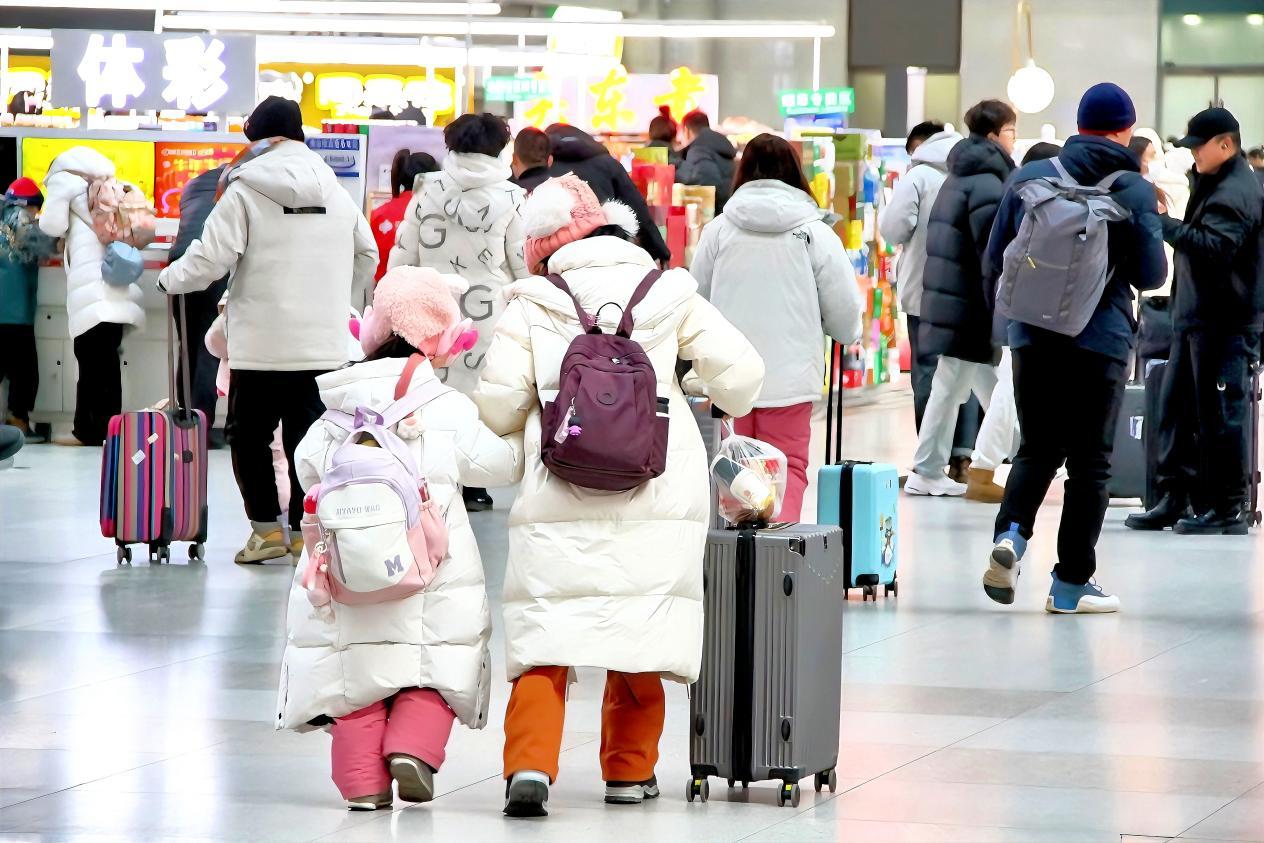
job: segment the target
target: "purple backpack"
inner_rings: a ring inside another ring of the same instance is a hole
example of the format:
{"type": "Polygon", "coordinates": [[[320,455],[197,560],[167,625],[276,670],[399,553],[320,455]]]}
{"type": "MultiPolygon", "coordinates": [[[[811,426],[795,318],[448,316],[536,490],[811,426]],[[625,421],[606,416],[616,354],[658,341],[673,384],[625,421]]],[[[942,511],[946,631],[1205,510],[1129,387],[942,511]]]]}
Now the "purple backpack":
{"type": "Polygon", "coordinates": [[[653,270],[642,280],[627,303],[615,334],[603,334],[595,318],[586,313],[560,274],[548,275],[548,279],[573,300],[583,332],[570,343],[562,361],[557,398],[543,407],[541,461],[556,477],[583,488],[619,492],[631,490],[664,473],[669,429],[668,400],[657,395],[657,379],[652,363],[639,343],[632,340],[633,312],[661,274],[661,270],[653,270]]]}

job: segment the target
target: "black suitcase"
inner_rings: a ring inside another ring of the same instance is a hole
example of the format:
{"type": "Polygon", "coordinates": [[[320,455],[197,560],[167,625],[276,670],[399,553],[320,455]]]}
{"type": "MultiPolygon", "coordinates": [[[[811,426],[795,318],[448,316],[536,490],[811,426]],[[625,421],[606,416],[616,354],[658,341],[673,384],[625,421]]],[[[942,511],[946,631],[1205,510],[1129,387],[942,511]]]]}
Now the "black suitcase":
{"type": "Polygon", "coordinates": [[[1130,383],[1125,386],[1121,409],[1117,420],[1113,446],[1108,494],[1113,498],[1146,498],[1148,464],[1144,433],[1148,420],[1154,417],[1147,413],[1148,390],[1144,383],[1130,383]]]}
{"type": "Polygon", "coordinates": [[[813,774],[815,790],[836,789],[841,699],[843,532],[834,526],[792,525],[766,529],[710,530],[704,563],[704,647],[699,679],[690,689],[690,776],[685,797],[690,801],[709,799],[709,776],[727,779],[730,788],[737,782],[779,780],[778,805],[799,805],[799,780],[813,774]]]}

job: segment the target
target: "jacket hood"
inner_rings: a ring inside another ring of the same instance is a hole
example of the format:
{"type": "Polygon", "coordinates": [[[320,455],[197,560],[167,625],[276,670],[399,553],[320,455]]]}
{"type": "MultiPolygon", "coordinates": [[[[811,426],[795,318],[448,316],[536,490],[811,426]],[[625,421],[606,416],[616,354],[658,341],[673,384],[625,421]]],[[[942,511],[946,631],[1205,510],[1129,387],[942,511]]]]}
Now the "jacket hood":
{"type": "Polygon", "coordinates": [[[696,150],[705,150],[713,153],[722,158],[731,159],[736,158],[736,150],[733,144],[725,136],[711,128],[700,131],[689,146],[690,153],[696,150]]]}
{"type": "Polygon", "coordinates": [[[608,150],[596,140],[581,130],[570,126],[559,125],[548,129],[552,153],[556,161],[570,162],[581,161],[608,154],[608,150]]]}
{"type": "Polygon", "coordinates": [[[1067,140],[1058,157],[1071,176],[1082,183],[1099,181],[1115,171],[1121,170],[1140,173],[1140,163],[1136,154],[1126,147],[1103,137],[1088,135],[1075,135],[1067,140]]]}
{"type": "Polygon", "coordinates": [[[261,155],[243,164],[234,171],[231,180],[240,182],[283,207],[309,207],[322,205],[333,191],[339,189],[336,175],[324,160],[304,144],[296,141],[285,141],[261,155]]]}
{"type": "MultiPolygon", "coordinates": [[[[407,362],[407,358],[386,358],[356,364],[325,373],[316,379],[322,401],[328,408],[354,414],[357,408],[363,406],[381,410],[394,401],[395,386],[407,362]]],[[[410,391],[418,388],[434,377],[433,367],[426,361],[417,366],[410,382],[410,391]]]]}
{"type": "MultiPolygon", "coordinates": [[[[567,244],[554,253],[548,264],[549,271],[560,274],[587,269],[608,270],[610,275],[632,275],[643,276],[656,267],[653,258],[639,246],[616,237],[601,236],[584,239],[567,244]]],[[[697,290],[697,283],[686,270],[671,270],[663,273],[637,309],[636,330],[652,329],[675,313],[697,290]]],[[[568,321],[578,322],[574,301],[545,278],[536,276],[506,285],[502,294],[510,301],[520,297],[530,301],[568,321]]],[[[617,307],[607,307],[597,314],[603,331],[612,332],[622,315],[617,307]]],[[[591,298],[592,281],[588,279],[568,280],[569,285],[581,301],[591,298]]]]}
{"type": "Polygon", "coordinates": [[[822,212],[806,193],[779,180],[764,179],[749,182],[741,186],[732,196],[724,207],[723,216],[736,226],[746,231],[766,233],[781,233],[790,231],[807,223],[821,219],[822,212]]]}
{"type": "Polygon", "coordinates": [[[962,176],[991,173],[1004,181],[1016,167],[1014,161],[999,145],[985,137],[973,134],[959,141],[951,150],[947,158],[948,171],[953,175],[962,176]]]}
{"type": "Polygon", "coordinates": [[[512,171],[508,165],[493,157],[476,153],[449,153],[444,159],[440,173],[426,175],[425,192],[437,191],[436,202],[446,216],[453,218],[471,232],[490,228],[497,220],[513,210],[517,187],[510,182],[512,171]]]}
{"type": "Polygon", "coordinates": [[[942,131],[931,136],[918,147],[911,156],[912,164],[924,164],[932,166],[942,171],[946,171],[948,158],[951,152],[964,137],[955,131],[942,131]]]}
{"type": "Polygon", "coordinates": [[[96,178],[113,177],[116,171],[113,162],[97,150],[86,147],[74,147],[60,154],[52,161],[45,180],[63,172],[75,177],[81,174],[96,178]]]}

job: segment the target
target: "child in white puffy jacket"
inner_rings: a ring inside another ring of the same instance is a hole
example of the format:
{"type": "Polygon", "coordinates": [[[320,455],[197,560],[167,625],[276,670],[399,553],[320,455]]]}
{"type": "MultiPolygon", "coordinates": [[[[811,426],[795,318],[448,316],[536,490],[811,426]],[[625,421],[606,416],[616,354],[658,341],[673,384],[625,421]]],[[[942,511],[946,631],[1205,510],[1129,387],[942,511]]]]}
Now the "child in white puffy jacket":
{"type": "MultiPolygon", "coordinates": [[[[415,459],[448,530],[448,551],[425,589],[405,598],[360,605],[332,604],[315,609],[303,585],[306,563],[296,573],[289,600],[288,637],[280,683],[277,727],[302,730],[331,724],[333,779],[351,810],[372,810],[392,805],[392,780],[398,783],[401,800],[425,803],[433,797],[433,774],[440,769],[454,719],[472,728],[483,728],[488,713],[490,615],[480,554],[460,496],[461,485],[498,486],[516,482],[522,467],[521,436],[500,438],[483,425],[470,398],[447,388],[399,424],[395,430],[415,459]]],[[[320,395],[328,408],[354,414],[359,407],[381,411],[394,402],[398,386],[406,393],[433,389],[434,369],[473,342],[468,321],[462,321],[449,282],[433,270],[402,266],[386,273],[360,326],[360,338],[366,360],[318,377],[320,395]]],[[[296,450],[296,473],[305,491],[322,481],[347,433],[336,422],[322,419],[314,424],[296,450]]]]}

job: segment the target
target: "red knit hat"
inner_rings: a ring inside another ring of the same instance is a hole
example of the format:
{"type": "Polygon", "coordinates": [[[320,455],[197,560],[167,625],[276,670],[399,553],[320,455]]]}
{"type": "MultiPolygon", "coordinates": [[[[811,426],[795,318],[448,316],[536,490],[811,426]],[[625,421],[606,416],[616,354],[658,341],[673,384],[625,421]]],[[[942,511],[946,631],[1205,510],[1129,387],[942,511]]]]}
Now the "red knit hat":
{"type": "Polygon", "coordinates": [[[522,213],[527,236],[523,255],[529,272],[545,272],[547,260],[563,246],[584,238],[600,227],[608,225],[618,225],[631,235],[635,235],[639,227],[634,213],[623,203],[613,200],[601,204],[588,184],[575,175],[570,173],[551,179],[538,186],[523,205],[522,213]]]}
{"type": "Polygon", "coordinates": [[[7,189],[5,195],[5,200],[10,203],[37,208],[41,207],[43,202],[43,196],[37,184],[31,178],[23,177],[14,181],[7,189]]]}

